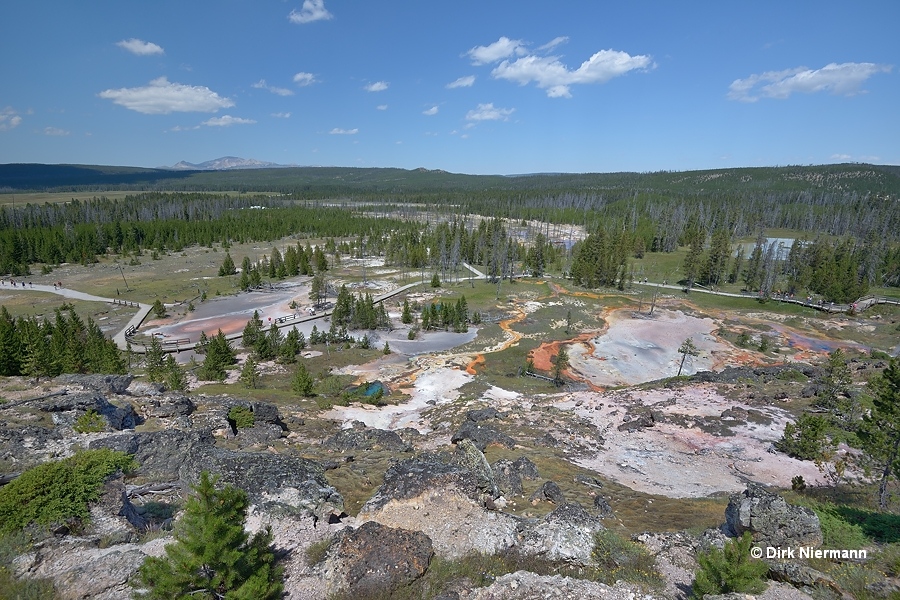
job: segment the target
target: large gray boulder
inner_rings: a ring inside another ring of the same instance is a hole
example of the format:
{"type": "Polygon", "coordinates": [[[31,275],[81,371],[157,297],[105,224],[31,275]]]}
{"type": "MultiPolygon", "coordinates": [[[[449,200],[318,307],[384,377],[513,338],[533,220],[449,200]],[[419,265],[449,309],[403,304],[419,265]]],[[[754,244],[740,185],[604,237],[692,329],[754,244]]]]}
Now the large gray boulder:
{"type": "Polygon", "coordinates": [[[355,529],[346,529],[340,532],[331,546],[325,563],[326,589],[329,595],[340,594],[365,597],[389,593],[397,588],[407,585],[424,574],[434,554],[431,541],[424,533],[388,527],[375,522],[368,522],[355,529]]]}
{"type": "Polygon", "coordinates": [[[772,493],[759,484],[750,483],[745,491],[731,496],[725,515],[726,519],[725,528],[729,535],[740,536],[749,531],[756,543],[774,547],[821,546],[823,539],[819,518],[811,509],[788,504],[782,497],[772,493]]]}
{"type": "Polygon", "coordinates": [[[325,440],[324,445],[327,448],[336,452],[349,452],[382,450],[390,452],[412,452],[412,446],[403,440],[396,432],[374,428],[368,428],[363,422],[355,421],[352,427],[342,430],[325,440]]]}
{"type": "Polygon", "coordinates": [[[165,431],[131,433],[115,435],[91,441],[88,446],[90,449],[107,448],[133,455],[138,465],[137,474],[149,480],[172,481],[179,479],[181,470],[186,460],[197,454],[204,448],[214,446],[215,440],[209,431],[201,431],[163,430],[165,431]]]}
{"type": "Polygon", "coordinates": [[[251,502],[276,513],[308,515],[327,521],[338,520],[343,513],[343,497],[325,480],[323,468],[313,461],[296,456],[263,452],[247,452],[216,448],[214,438],[209,431],[194,431],[168,430],[112,436],[92,441],[89,448],[109,448],[133,455],[138,464],[137,475],[155,481],[180,481],[186,489],[197,482],[203,470],[219,477],[221,482],[233,485],[247,492],[251,502]]]}
{"type": "Polygon", "coordinates": [[[53,382],[71,386],[78,386],[84,388],[92,389],[105,394],[112,394],[121,395],[126,393],[134,378],[133,375],[128,374],[124,375],[110,374],[106,375],[100,374],[64,374],[55,378],[53,382]]]}
{"type": "Polygon", "coordinates": [[[594,546],[594,536],[604,528],[599,519],[589,514],[578,503],[567,503],[558,507],[543,519],[523,524],[523,529],[515,549],[521,555],[538,557],[553,561],[562,561],[586,567],[593,564],[592,553],[594,546]]]}
{"type": "Polygon", "coordinates": [[[36,406],[43,412],[51,413],[54,424],[72,427],[81,416],[93,411],[102,416],[110,429],[119,431],[133,428],[141,421],[131,404],[120,407],[110,403],[107,398],[98,392],[87,392],[81,393],[56,395],[45,399],[36,406]]]}
{"type": "Polygon", "coordinates": [[[451,456],[442,457],[431,454],[393,464],[386,472],[383,483],[372,497],[362,508],[358,516],[361,521],[376,521],[387,526],[423,532],[432,540],[436,554],[444,558],[454,559],[473,553],[493,554],[507,550],[515,544],[519,519],[511,515],[486,509],[484,504],[493,498],[494,488],[484,474],[478,474],[460,464],[453,464],[451,456]]]}
{"type": "Polygon", "coordinates": [[[198,452],[187,457],[179,472],[181,480],[191,484],[199,480],[200,474],[205,471],[218,475],[222,483],[230,484],[247,492],[252,503],[273,514],[296,515],[302,516],[309,515],[327,522],[334,522],[344,516],[343,498],[325,479],[324,470],[317,462],[297,456],[260,452],[234,451],[210,446],[200,448],[198,452]]]}

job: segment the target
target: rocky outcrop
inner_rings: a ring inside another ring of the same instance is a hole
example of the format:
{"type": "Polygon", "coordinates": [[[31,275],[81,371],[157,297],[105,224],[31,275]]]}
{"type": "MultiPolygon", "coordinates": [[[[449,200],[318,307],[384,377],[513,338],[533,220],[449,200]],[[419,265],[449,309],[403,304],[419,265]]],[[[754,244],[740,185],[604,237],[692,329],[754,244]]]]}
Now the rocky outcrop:
{"type": "Polygon", "coordinates": [[[485,477],[453,462],[452,456],[423,455],[417,458],[402,461],[390,467],[385,474],[383,484],[362,508],[358,516],[362,521],[373,520],[388,526],[424,532],[431,539],[437,555],[447,558],[457,558],[473,552],[492,554],[506,550],[515,544],[519,519],[511,515],[485,509],[484,504],[493,498],[494,491],[485,477]]]}
{"type": "Polygon", "coordinates": [[[547,481],[533,493],[529,500],[532,502],[544,501],[548,501],[558,505],[561,505],[565,503],[565,498],[561,489],[554,481],[547,481]]]}
{"type": "Polygon", "coordinates": [[[137,533],[146,529],[147,523],[129,499],[122,478],[118,477],[110,480],[105,483],[99,500],[90,507],[90,518],[88,522],[88,527],[91,532],[102,537],[110,543],[120,543],[137,541],[137,533]]]}
{"type": "Polygon", "coordinates": [[[138,465],[137,474],[147,479],[159,481],[181,481],[185,488],[195,483],[204,470],[220,477],[221,482],[233,485],[247,492],[251,502],[268,506],[270,510],[292,514],[310,514],[327,521],[335,519],[343,514],[343,499],[324,477],[324,471],[317,463],[297,456],[264,452],[242,452],[215,447],[215,439],[209,432],[170,430],[107,437],[90,442],[89,448],[107,448],[133,454],[138,465]]]}
{"type": "Polygon", "coordinates": [[[545,600],[550,598],[588,600],[661,600],[662,596],[647,593],[635,586],[619,582],[614,586],[556,575],[544,577],[524,570],[498,577],[490,586],[475,589],[459,594],[460,600],[545,600]]]}
{"type": "Polygon", "coordinates": [[[15,573],[21,577],[53,579],[59,600],[118,600],[131,597],[133,590],[128,582],[148,555],[161,555],[168,539],[157,539],[142,545],[128,543],[99,548],[95,541],[67,537],[57,541],[54,545],[43,545],[35,551],[18,558],[14,564],[15,573]]]}
{"type": "Polygon", "coordinates": [[[535,464],[526,457],[523,456],[516,460],[512,461],[505,459],[500,459],[491,465],[495,480],[501,493],[511,496],[523,494],[523,479],[535,480],[539,478],[538,470],[535,464]]]}
{"type": "Polygon", "coordinates": [[[89,449],[108,448],[133,455],[138,465],[137,474],[149,480],[170,481],[179,479],[181,470],[186,460],[196,455],[205,447],[212,447],[216,441],[208,431],[197,431],[165,430],[167,431],[131,433],[115,435],[91,441],[88,445],[89,449]]]}
{"type": "Polygon", "coordinates": [[[503,433],[488,425],[484,425],[472,420],[466,420],[452,436],[451,441],[455,443],[463,439],[469,439],[475,444],[477,448],[483,452],[488,445],[498,445],[513,449],[517,443],[511,437],[503,433]]]}
{"type": "Polygon", "coordinates": [[[97,374],[84,375],[82,374],[63,374],[53,379],[55,383],[61,384],[73,387],[80,387],[84,389],[92,389],[104,394],[112,394],[121,395],[126,393],[134,378],[131,374],[124,375],[108,374],[109,375],[97,374]]]}
{"type": "Polygon", "coordinates": [[[37,405],[38,409],[43,412],[51,413],[55,424],[71,427],[76,423],[77,419],[88,412],[93,411],[105,418],[110,429],[119,431],[127,429],[132,429],[141,421],[131,404],[120,407],[112,404],[101,393],[93,393],[82,393],[55,395],[44,400],[37,405]]]}
{"type": "Polygon", "coordinates": [[[144,399],[141,408],[145,418],[159,418],[164,419],[168,418],[185,417],[193,413],[196,408],[190,398],[180,393],[174,392],[158,396],[154,396],[144,399]]]}
{"type": "Polygon", "coordinates": [[[469,439],[463,439],[456,444],[456,448],[450,457],[450,463],[470,472],[476,477],[478,487],[490,495],[490,499],[497,498],[500,494],[492,469],[482,452],[469,439]]]}
{"type": "Polygon", "coordinates": [[[823,540],[819,519],[811,509],[790,505],[781,497],[768,491],[759,484],[751,483],[744,492],[732,495],[727,508],[725,528],[730,535],[739,536],[748,531],[752,533],[755,543],[778,547],[819,546],[823,540]]]}
{"type": "Polygon", "coordinates": [[[353,425],[349,428],[342,430],[324,441],[324,446],[336,452],[350,452],[384,450],[390,452],[410,452],[414,448],[406,442],[396,432],[373,428],[369,428],[363,423],[359,421],[354,421],[353,425]]]}
{"type": "Polygon", "coordinates": [[[349,596],[366,596],[389,593],[393,590],[410,583],[424,574],[434,554],[431,541],[424,533],[388,527],[375,522],[368,522],[355,529],[345,529],[337,535],[329,550],[325,565],[328,595],[343,593],[349,596]]]}
{"type": "Polygon", "coordinates": [[[593,562],[591,555],[594,547],[594,535],[605,528],[598,519],[590,515],[578,503],[567,503],[560,506],[541,520],[524,523],[514,551],[525,556],[533,556],[552,561],[560,561],[585,566],[590,566],[593,562]]]}
{"type": "Polygon", "coordinates": [[[318,519],[330,522],[338,519],[344,514],[343,497],[325,480],[323,468],[313,461],[296,456],[263,452],[242,452],[213,447],[202,447],[193,455],[188,457],[179,471],[181,480],[192,484],[198,480],[202,471],[218,474],[222,483],[233,485],[247,492],[251,502],[274,514],[312,515],[318,519]]]}

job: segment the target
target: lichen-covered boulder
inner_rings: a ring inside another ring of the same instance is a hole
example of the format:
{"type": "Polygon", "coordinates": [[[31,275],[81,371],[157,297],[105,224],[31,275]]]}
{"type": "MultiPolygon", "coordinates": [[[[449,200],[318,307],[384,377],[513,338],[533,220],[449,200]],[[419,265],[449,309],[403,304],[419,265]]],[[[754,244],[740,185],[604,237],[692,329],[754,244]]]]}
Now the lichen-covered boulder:
{"type": "Polygon", "coordinates": [[[584,566],[593,564],[592,555],[595,534],[604,529],[599,519],[589,514],[577,503],[566,503],[558,507],[543,519],[524,523],[515,551],[521,555],[539,557],[552,561],[563,561],[584,566]]]}
{"type": "Polygon", "coordinates": [[[373,595],[388,594],[394,589],[407,585],[424,574],[434,554],[431,541],[428,536],[420,532],[388,527],[375,522],[367,522],[356,529],[345,529],[339,533],[331,546],[325,563],[326,589],[329,595],[342,593],[348,596],[368,597],[373,595]]]}
{"type": "Polygon", "coordinates": [[[749,531],[757,544],[781,547],[811,546],[816,547],[822,544],[823,537],[819,519],[811,509],[788,504],[782,497],[772,493],[759,484],[750,483],[745,491],[731,496],[726,512],[726,529],[729,534],[739,536],[749,531]]]}

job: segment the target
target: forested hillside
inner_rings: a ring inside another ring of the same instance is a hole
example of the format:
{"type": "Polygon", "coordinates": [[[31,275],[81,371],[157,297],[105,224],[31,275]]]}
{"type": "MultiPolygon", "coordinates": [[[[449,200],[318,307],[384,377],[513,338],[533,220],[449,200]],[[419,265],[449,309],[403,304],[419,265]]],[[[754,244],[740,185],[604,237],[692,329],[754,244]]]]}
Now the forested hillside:
{"type": "Polygon", "coordinates": [[[673,173],[547,174],[507,177],[462,175],[421,169],[288,168],[189,173],[129,168],[34,165],[0,165],[0,187],[60,189],[149,189],[120,199],[106,198],[100,190],[92,200],[50,204],[8,204],[0,208],[0,273],[25,274],[34,263],[93,262],[105,254],[178,251],[188,245],[276,240],[288,236],[356,240],[342,245],[346,254],[364,247],[396,264],[414,268],[430,268],[444,276],[457,271],[462,260],[485,266],[491,278],[511,277],[517,268],[540,275],[549,266],[568,273],[585,286],[622,285],[631,274],[630,260],[647,252],[672,252],[681,247],[691,248],[682,273],[688,286],[739,283],[767,295],[778,288],[816,293],[838,301],[850,301],[874,285],[900,286],[900,168],[847,164],[830,166],[753,168],[673,173]],[[807,243],[797,246],[790,259],[775,256],[776,248],[764,243],[763,231],[784,228],[801,233],[807,243]],[[740,238],[758,238],[754,253],[733,255],[732,245],[740,238]],[[560,237],[563,225],[580,227],[592,235],[584,242],[560,237]],[[519,231],[510,231],[510,224],[520,224],[519,231]]]}

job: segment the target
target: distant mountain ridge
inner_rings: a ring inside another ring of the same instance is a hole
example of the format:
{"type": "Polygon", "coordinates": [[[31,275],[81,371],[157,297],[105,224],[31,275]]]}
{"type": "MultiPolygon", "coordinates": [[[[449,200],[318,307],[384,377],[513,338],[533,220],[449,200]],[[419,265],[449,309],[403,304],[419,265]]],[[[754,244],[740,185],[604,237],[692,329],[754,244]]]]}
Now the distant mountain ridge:
{"type": "Polygon", "coordinates": [[[227,156],[195,164],[185,161],[181,161],[170,167],[160,167],[166,169],[184,171],[190,170],[197,171],[213,171],[247,169],[280,168],[296,167],[298,165],[285,165],[253,159],[247,159],[239,157],[227,156]]]}

